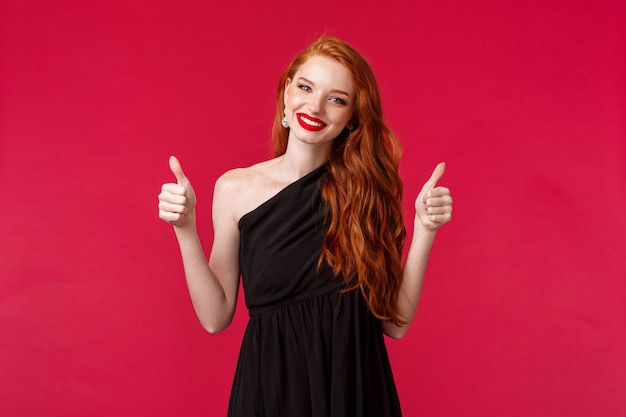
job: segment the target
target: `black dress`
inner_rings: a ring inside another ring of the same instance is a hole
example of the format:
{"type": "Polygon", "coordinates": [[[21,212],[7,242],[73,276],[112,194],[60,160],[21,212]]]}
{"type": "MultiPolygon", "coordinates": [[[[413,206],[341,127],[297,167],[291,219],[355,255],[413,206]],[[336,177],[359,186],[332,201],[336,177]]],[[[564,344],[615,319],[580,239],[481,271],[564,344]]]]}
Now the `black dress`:
{"type": "Polygon", "coordinates": [[[250,316],[243,340],[231,394],[228,417],[385,417],[400,416],[401,412],[380,323],[369,311],[359,291],[342,292],[343,280],[334,277],[328,267],[317,273],[317,265],[324,238],[325,228],[321,211],[320,184],[328,168],[324,165],[291,184],[240,220],[240,263],[246,302],[250,316]]]}

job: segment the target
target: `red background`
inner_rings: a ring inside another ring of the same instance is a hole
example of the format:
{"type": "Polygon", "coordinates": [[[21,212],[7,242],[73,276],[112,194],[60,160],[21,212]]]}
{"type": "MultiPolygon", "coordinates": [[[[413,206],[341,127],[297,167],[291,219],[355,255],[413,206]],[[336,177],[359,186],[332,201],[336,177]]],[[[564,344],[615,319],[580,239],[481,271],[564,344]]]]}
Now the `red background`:
{"type": "Polygon", "coordinates": [[[367,56],[378,75],[388,122],[403,140],[407,214],[415,195],[438,161],[448,162],[443,183],[452,189],[455,200],[454,220],[438,236],[416,322],[403,341],[387,341],[405,416],[626,416],[626,9],[624,1],[475,1],[293,2],[121,1],[3,1],[0,5],[0,408],[1,416],[224,416],[247,311],[241,302],[233,325],[221,334],[209,335],[198,325],[186,290],[177,246],[171,228],[157,219],[156,197],[162,182],[174,180],[166,163],[170,153],[179,156],[199,195],[200,235],[208,252],[211,241],[210,203],[214,181],[224,170],[268,158],[276,79],[292,57],[323,31],[347,39],[367,56]]]}

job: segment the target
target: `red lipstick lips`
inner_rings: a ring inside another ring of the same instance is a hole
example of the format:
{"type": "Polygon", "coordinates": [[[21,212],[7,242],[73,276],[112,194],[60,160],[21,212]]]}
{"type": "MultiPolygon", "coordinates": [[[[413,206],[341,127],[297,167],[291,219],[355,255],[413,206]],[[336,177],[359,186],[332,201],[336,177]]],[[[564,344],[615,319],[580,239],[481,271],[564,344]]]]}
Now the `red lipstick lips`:
{"type": "Polygon", "coordinates": [[[325,128],[326,124],[321,120],[302,113],[297,113],[296,116],[300,126],[307,130],[312,131],[319,131],[325,128]]]}

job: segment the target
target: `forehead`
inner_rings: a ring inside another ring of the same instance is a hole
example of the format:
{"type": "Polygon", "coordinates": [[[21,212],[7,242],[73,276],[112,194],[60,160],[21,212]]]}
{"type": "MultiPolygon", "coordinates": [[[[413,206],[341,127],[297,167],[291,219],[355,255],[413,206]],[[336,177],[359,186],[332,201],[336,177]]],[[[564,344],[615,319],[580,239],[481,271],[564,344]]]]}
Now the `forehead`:
{"type": "Polygon", "coordinates": [[[338,89],[351,92],[353,86],[350,74],[345,66],[336,60],[328,57],[318,55],[314,55],[302,64],[295,74],[294,79],[302,77],[320,86],[325,86],[332,89],[338,89]]]}

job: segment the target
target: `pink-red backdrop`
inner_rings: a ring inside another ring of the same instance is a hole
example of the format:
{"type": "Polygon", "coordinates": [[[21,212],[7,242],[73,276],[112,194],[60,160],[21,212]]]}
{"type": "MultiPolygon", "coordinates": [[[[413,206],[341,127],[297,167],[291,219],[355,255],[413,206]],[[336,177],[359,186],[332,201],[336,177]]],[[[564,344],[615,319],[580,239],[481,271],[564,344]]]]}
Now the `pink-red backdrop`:
{"type": "Polygon", "coordinates": [[[403,174],[407,208],[436,163],[445,159],[448,167],[443,183],[452,188],[455,199],[455,220],[438,235],[416,321],[405,340],[387,341],[405,416],[528,416],[609,417],[626,415],[626,9],[623,1],[349,1],[289,2],[145,1],[2,1],[0,5],[0,410],[1,416],[224,416],[246,313],[241,302],[233,325],[221,334],[209,335],[197,323],[185,287],[178,251],[171,228],[157,219],[156,196],[162,182],[173,181],[166,162],[170,153],[179,156],[199,195],[200,233],[207,251],[211,243],[210,206],[213,182],[225,170],[267,158],[277,76],[296,53],[323,31],[347,39],[368,57],[378,76],[388,121],[404,142],[403,174]]]}

